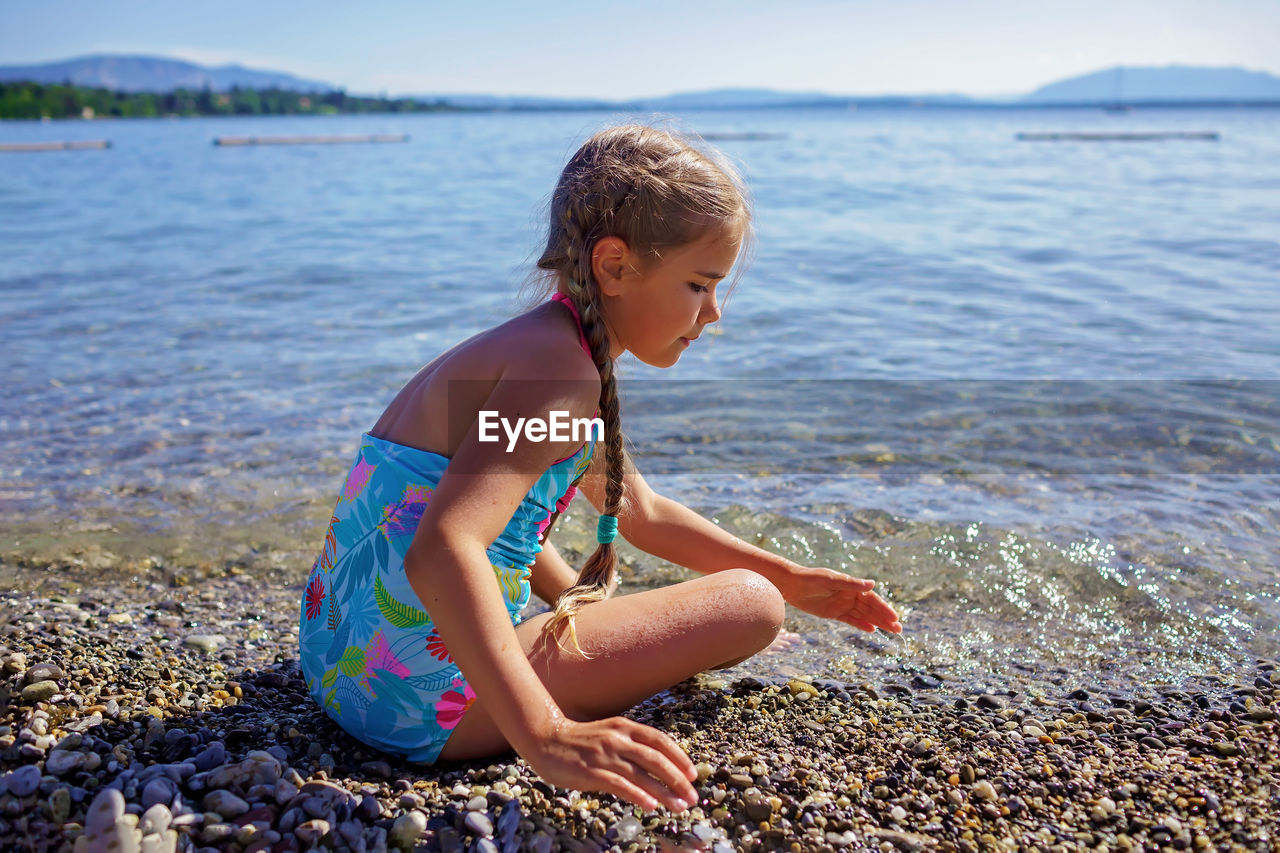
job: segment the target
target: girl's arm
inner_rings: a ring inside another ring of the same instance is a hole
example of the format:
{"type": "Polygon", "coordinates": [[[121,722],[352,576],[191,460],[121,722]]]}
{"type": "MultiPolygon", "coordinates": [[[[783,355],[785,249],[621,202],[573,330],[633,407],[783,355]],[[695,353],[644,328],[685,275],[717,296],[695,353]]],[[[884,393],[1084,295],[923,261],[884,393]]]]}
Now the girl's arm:
{"type": "MultiPolygon", "coordinates": [[[[481,443],[474,423],[432,494],[405,559],[406,577],[428,612],[448,650],[499,729],[515,749],[550,783],[579,789],[607,791],[650,809],[660,802],[676,811],[686,808],[681,799],[694,796],[689,781],[693,766],[675,743],[658,732],[621,717],[585,723],[566,718],[525,657],[485,550],[501,533],[529,489],[546,468],[575,449],[565,443],[520,441],[509,454],[505,442],[481,443]]],[[[546,416],[551,409],[564,409],[584,417],[595,406],[595,394],[556,393],[554,382],[500,381],[484,407],[509,416],[546,416]]]]}
{"type": "MultiPolygon", "coordinates": [[[[895,611],[872,591],[875,582],[856,578],[827,568],[804,566],[743,541],[677,501],[655,493],[628,459],[625,477],[627,504],[619,519],[619,532],[629,543],[657,557],[704,574],[732,568],[747,568],[769,579],[789,603],[821,617],[836,619],[869,632],[877,628],[896,633],[902,630],[895,611]]],[[[580,487],[597,509],[603,503],[603,482],[594,462],[580,487]]]]}

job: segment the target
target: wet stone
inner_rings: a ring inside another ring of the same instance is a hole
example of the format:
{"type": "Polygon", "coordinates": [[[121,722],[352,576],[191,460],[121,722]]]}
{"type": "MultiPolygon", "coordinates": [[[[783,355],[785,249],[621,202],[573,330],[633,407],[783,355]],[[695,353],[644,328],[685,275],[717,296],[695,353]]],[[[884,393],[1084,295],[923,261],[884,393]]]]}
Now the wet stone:
{"type": "Polygon", "coordinates": [[[27,669],[24,675],[24,683],[29,684],[47,680],[57,681],[65,677],[65,674],[61,668],[55,664],[49,663],[39,663],[27,669]]]}
{"type": "Polygon", "coordinates": [[[184,645],[209,653],[217,651],[221,646],[227,642],[227,638],[223,635],[219,634],[207,634],[197,633],[188,635],[183,638],[184,645]]]}
{"type": "Polygon", "coordinates": [[[21,693],[22,702],[31,703],[48,701],[60,691],[58,684],[53,680],[36,681],[24,687],[21,693]]]}

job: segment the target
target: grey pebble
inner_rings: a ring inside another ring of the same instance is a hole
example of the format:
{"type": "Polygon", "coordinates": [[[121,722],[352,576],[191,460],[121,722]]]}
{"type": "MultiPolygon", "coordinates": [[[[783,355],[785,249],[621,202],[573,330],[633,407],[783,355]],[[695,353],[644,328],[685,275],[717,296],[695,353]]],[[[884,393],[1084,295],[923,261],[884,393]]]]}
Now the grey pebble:
{"type": "Polygon", "coordinates": [[[35,765],[26,765],[11,772],[7,778],[7,787],[10,794],[19,798],[23,798],[35,792],[39,785],[42,774],[39,768],[35,765]]]}
{"type": "Polygon", "coordinates": [[[473,834],[484,837],[490,837],[493,833],[493,825],[491,820],[484,812],[476,811],[469,811],[463,823],[473,834]]]}
{"type": "Polygon", "coordinates": [[[637,838],[643,830],[642,824],[633,816],[627,816],[614,825],[610,831],[619,843],[625,844],[629,843],[637,838]]]}
{"type": "Polygon", "coordinates": [[[225,818],[233,818],[249,811],[250,807],[246,801],[228,790],[213,790],[204,797],[202,804],[206,811],[213,811],[225,818]]]}
{"type": "Polygon", "coordinates": [[[64,678],[65,674],[61,668],[55,664],[49,663],[40,663],[28,668],[24,675],[24,683],[29,684],[49,680],[55,681],[64,678]]]}
{"type": "Polygon", "coordinates": [[[105,788],[93,800],[86,813],[84,824],[85,832],[91,835],[105,835],[125,812],[125,800],[121,792],[113,788],[105,788]]]}
{"type": "Polygon", "coordinates": [[[489,838],[483,837],[476,841],[472,848],[477,853],[500,853],[499,848],[489,838]]]}
{"type": "Polygon", "coordinates": [[[184,645],[199,649],[208,653],[214,652],[222,645],[227,642],[227,638],[221,634],[205,634],[197,633],[188,635],[183,640],[184,645]]]}
{"type": "Polygon", "coordinates": [[[49,773],[56,776],[60,776],[79,769],[85,765],[87,757],[85,753],[73,751],[55,749],[49,753],[46,759],[45,769],[49,773]]]}
{"type": "Polygon", "coordinates": [[[65,823],[69,817],[71,808],[71,797],[69,789],[65,787],[59,787],[52,792],[48,800],[52,818],[55,823],[65,823]]]}
{"type": "Polygon", "coordinates": [[[144,808],[149,808],[158,804],[171,802],[176,793],[176,787],[169,778],[156,778],[146,783],[141,796],[141,801],[144,808]]]}

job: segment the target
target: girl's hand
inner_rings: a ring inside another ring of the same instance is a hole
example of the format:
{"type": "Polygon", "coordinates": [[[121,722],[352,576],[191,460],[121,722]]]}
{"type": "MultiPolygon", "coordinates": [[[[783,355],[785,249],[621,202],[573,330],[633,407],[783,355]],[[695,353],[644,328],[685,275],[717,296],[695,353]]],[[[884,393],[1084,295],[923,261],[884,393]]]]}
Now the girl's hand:
{"type": "Polygon", "coordinates": [[[550,733],[520,752],[537,774],[551,784],[573,789],[607,792],[650,811],[663,804],[671,812],[681,812],[698,802],[698,794],[691,784],[697,774],[690,759],[670,737],[654,728],[620,717],[588,722],[578,722],[561,717],[550,733]]]}
{"type": "Polygon", "coordinates": [[[872,591],[875,582],[868,580],[855,578],[827,568],[805,568],[801,567],[789,577],[784,587],[779,588],[787,602],[805,611],[823,618],[834,619],[871,633],[877,628],[893,633],[901,633],[901,627],[896,611],[872,591]]]}

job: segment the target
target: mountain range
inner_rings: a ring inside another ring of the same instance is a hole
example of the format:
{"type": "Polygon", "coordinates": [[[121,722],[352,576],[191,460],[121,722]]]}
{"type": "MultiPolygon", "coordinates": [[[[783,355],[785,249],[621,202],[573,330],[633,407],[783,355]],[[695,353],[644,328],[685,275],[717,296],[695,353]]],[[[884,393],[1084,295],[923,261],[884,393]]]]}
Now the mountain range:
{"type": "MultiPolygon", "coordinates": [[[[611,109],[626,108],[662,111],[705,109],[817,106],[1027,106],[1063,104],[1261,102],[1280,103],[1280,76],[1232,67],[1220,68],[1181,66],[1157,67],[1118,67],[1080,75],[1045,85],[1028,94],[1003,97],[975,98],[960,94],[857,96],[810,92],[788,92],[757,88],[721,89],[626,101],[593,99],[434,93],[415,96],[424,100],[442,100],[457,107],[506,110],[537,109],[611,109]]],[[[64,83],[129,92],[164,92],[180,88],[224,91],[234,88],[278,88],[306,92],[334,90],[336,86],[279,72],[250,69],[235,65],[212,67],[161,57],[114,55],[97,55],[44,64],[0,66],[0,82],[21,80],[50,84],[64,83]]]]}
{"type": "Polygon", "coordinates": [[[276,88],[307,92],[335,90],[339,87],[323,82],[305,80],[286,73],[250,69],[237,65],[207,67],[184,61],[161,57],[116,55],[96,55],[43,64],[0,66],[0,81],[27,81],[48,84],[70,83],[77,86],[127,92],[166,92],[178,89],[226,91],[234,87],[263,89],[276,88]]]}

